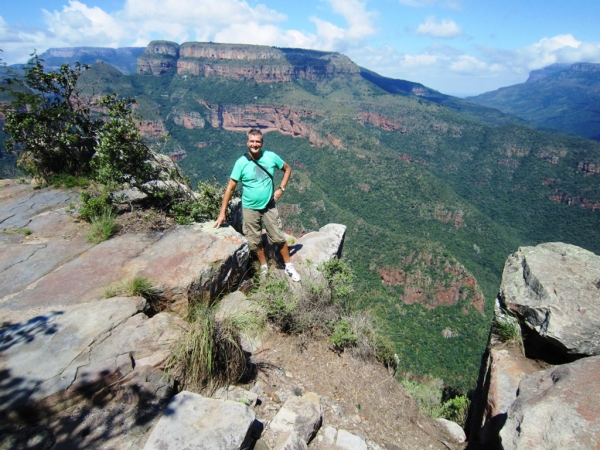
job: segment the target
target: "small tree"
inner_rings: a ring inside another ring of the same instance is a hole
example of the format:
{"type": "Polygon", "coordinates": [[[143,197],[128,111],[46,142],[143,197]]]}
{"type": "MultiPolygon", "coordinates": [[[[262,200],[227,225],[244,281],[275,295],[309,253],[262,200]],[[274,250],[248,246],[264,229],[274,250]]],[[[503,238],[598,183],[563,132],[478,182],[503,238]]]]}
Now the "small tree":
{"type": "Polygon", "coordinates": [[[89,102],[81,96],[77,84],[78,79],[88,66],[77,63],[72,67],[64,63],[58,71],[44,72],[42,61],[35,52],[25,67],[23,77],[11,72],[5,81],[8,86],[2,89],[10,92],[14,99],[5,109],[6,115],[4,130],[8,135],[6,146],[9,152],[17,152],[19,165],[28,173],[46,182],[53,176],[63,173],[78,175],[88,174],[90,170],[89,162],[94,152],[95,134],[102,121],[91,115],[89,102]]]}
{"type": "Polygon", "coordinates": [[[109,185],[127,183],[143,191],[145,190],[143,186],[150,178],[152,168],[148,161],[150,150],[144,141],[134,121],[131,107],[134,103],[134,99],[118,99],[114,93],[104,97],[98,104],[106,108],[106,119],[102,124],[96,134],[96,152],[91,163],[95,177],[99,182],[109,185]]]}

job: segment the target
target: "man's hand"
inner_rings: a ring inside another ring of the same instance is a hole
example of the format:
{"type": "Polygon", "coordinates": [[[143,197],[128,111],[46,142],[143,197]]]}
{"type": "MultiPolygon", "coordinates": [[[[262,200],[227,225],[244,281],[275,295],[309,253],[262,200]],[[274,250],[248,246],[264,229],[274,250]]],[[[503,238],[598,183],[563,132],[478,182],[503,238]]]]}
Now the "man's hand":
{"type": "Polygon", "coordinates": [[[215,228],[219,228],[222,224],[226,222],[226,219],[225,214],[220,214],[216,220],[213,226],[215,228]]]}
{"type": "Polygon", "coordinates": [[[280,190],[280,189],[276,189],[273,195],[275,201],[279,201],[277,200],[283,195],[283,191],[280,190]]]}
{"type": "Polygon", "coordinates": [[[227,206],[229,202],[237,184],[237,181],[230,179],[227,187],[225,191],[220,212],[218,217],[215,222],[213,226],[215,228],[219,228],[222,224],[226,222],[226,216],[227,206]]]}

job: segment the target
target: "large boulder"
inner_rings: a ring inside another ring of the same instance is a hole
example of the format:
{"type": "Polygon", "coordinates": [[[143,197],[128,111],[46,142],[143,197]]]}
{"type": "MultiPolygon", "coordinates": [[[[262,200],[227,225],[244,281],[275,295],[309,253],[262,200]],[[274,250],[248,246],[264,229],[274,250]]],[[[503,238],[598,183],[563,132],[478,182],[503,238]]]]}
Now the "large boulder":
{"type": "Polygon", "coordinates": [[[165,411],[148,438],[143,450],[171,450],[188,449],[211,450],[233,450],[250,448],[255,439],[255,413],[245,405],[236,401],[221,400],[206,398],[194,393],[183,391],[172,398],[165,411]]]}
{"type": "Polygon", "coordinates": [[[532,247],[523,247],[508,258],[504,269],[500,293],[500,299],[504,306],[517,315],[526,327],[557,350],[568,355],[600,355],[600,257],[591,252],[572,245],[561,243],[547,243],[532,247]]]}
{"type": "Polygon", "coordinates": [[[590,357],[532,374],[521,380],[517,399],[508,410],[506,422],[500,433],[503,450],[527,450],[537,448],[549,450],[583,450],[596,449],[600,440],[600,403],[598,397],[600,390],[600,357],[590,357]]]}
{"type": "Polygon", "coordinates": [[[295,434],[306,443],[312,439],[319,429],[322,423],[323,417],[323,411],[319,395],[309,392],[301,396],[290,396],[285,402],[269,426],[269,432],[267,435],[267,440],[274,440],[272,436],[276,436],[278,441],[281,435],[295,434]]]}
{"type": "MultiPolygon", "coordinates": [[[[577,424],[582,424],[581,416],[587,407],[585,401],[578,399],[577,391],[586,392],[591,399],[600,395],[600,385],[583,370],[591,371],[598,364],[593,362],[600,349],[600,257],[586,250],[564,243],[547,243],[532,247],[523,247],[509,257],[505,265],[492,330],[471,406],[469,426],[469,440],[493,448],[577,448],[564,444],[567,436],[577,436],[577,424]],[[570,394],[560,394],[572,384],[582,383],[570,394]],[[561,409],[559,405],[560,398],[571,403],[561,409]]],[[[593,429],[596,425],[591,423],[584,426],[593,429]]]]}

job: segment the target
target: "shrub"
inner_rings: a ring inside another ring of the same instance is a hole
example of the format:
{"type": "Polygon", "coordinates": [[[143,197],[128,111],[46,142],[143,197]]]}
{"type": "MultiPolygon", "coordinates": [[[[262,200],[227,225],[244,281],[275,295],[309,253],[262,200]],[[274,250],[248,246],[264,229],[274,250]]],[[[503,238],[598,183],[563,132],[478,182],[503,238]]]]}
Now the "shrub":
{"type": "Polygon", "coordinates": [[[281,279],[279,280],[270,280],[259,294],[259,302],[264,309],[267,317],[275,326],[284,332],[291,332],[297,329],[296,319],[294,315],[297,305],[297,300],[292,297],[287,284],[285,280],[281,279]]]}
{"type": "Polygon", "coordinates": [[[42,61],[35,53],[24,68],[24,73],[22,77],[13,73],[5,79],[8,87],[4,89],[15,99],[5,108],[6,114],[4,130],[8,135],[6,142],[7,151],[18,153],[18,164],[25,172],[48,184],[51,177],[63,173],[74,175],[89,174],[89,162],[94,152],[95,133],[101,123],[101,119],[92,117],[89,103],[80,95],[80,91],[77,87],[77,81],[88,66],[76,63],[74,67],[64,64],[56,71],[44,72],[42,61]]]}
{"type": "Polygon", "coordinates": [[[177,223],[183,225],[216,219],[219,214],[225,187],[221,186],[215,179],[212,183],[208,181],[204,182],[200,181],[198,184],[197,194],[195,199],[179,199],[174,202],[171,208],[171,214],[173,214],[177,223]]]}
{"type": "Polygon", "coordinates": [[[317,269],[322,272],[329,285],[332,292],[332,299],[337,302],[340,302],[345,309],[349,309],[350,305],[350,299],[354,291],[353,285],[355,277],[349,265],[341,259],[335,258],[321,264],[317,269]]]}
{"type": "Polygon", "coordinates": [[[333,331],[331,336],[329,340],[337,351],[343,351],[345,348],[357,346],[358,342],[358,338],[356,334],[349,324],[346,319],[341,319],[333,324],[333,331]]]}
{"type": "Polygon", "coordinates": [[[99,105],[106,108],[106,118],[95,134],[96,144],[94,156],[91,161],[91,166],[94,172],[95,179],[101,183],[108,185],[121,185],[126,183],[139,189],[148,194],[153,193],[144,188],[144,183],[151,180],[151,167],[148,161],[150,150],[143,140],[135,124],[132,109],[135,99],[118,99],[115,93],[106,96],[100,100],[99,105]]]}
{"type": "Polygon", "coordinates": [[[78,212],[81,218],[90,223],[94,217],[98,217],[103,215],[107,212],[113,213],[114,209],[111,195],[106,192],[101,193],[95,192],[83,191],[80,196],[82,204],[78,212]]]}
{"type": "Polygon", "coordinates": [[[407,379],[403,379],[401,382],[417,403],[421,412],[433,418],[444,418],[455,422],[464,427],[469,406],[469,401],[467,397],[463,395],[458,395],[444,402],[443,399],[443,382],[439,379],[432,379],[422,382],[407,379]]]}

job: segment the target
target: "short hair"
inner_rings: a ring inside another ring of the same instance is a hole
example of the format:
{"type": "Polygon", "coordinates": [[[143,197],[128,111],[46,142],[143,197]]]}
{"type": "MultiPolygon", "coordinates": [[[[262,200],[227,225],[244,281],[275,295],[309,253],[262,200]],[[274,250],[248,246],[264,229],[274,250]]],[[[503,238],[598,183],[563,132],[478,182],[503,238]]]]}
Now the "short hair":
{"type": "Polygon", "coordinates": [[[252,128],[254,129],[250,129],[247,134],[248,136],[255,135],[255,136],[257,135],[262,137],[263,136],[262,132],[258,129],[252,128]]]}

